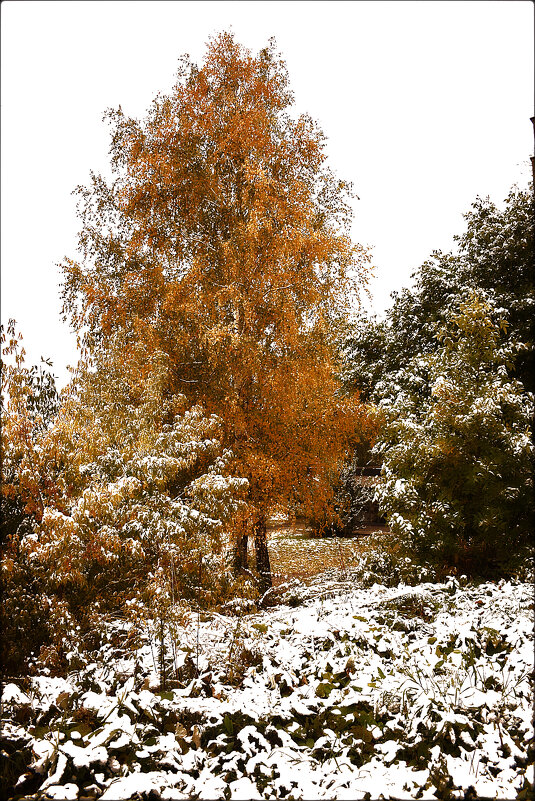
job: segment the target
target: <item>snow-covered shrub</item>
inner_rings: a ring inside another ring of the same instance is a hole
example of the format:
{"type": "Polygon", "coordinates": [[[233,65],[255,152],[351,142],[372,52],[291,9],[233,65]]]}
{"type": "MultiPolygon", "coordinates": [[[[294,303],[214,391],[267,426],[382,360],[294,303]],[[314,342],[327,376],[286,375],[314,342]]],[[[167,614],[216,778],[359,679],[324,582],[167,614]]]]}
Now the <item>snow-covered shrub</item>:
{"type": "MultiPolygon", "coordinates": [[[[108,351],[104,360],[81,369],[56,423],[39,447],[57,467],[56,494],[41,498],[42,512],[10,551],[5,576],[21,576],[21,570],[40,578],[37,602],[45,612],[62,604],[65,625],[56,625],[51,645],[65,643],[59,651],[72,650],[85,636],[93,646],[102,615],[127,617],[137,620],[154,619],[171,626],[174,613],[186,603],[208,607],[223,599],[233,587],[226,574],[225,557],[234,519],[246,510],[247,480],[229,475],[230,452],[223,448],[220,420],[205,414],[200,407],[187,408],[186,398],[165,395],[167,367],[157,353],[147,364],[129,353],[129,371],[119,359],[110,360],[108,351]],[[137,374],[147,367],[143,380],[137,374]]],[[[24,618],[23,595],[15,602],[11,611],[16,622],[24,618]]]]}
{"type": "Polygon", "coordinates": [[[55,493],[53,466],[48,463],[42,445],[58,411],[59,399],[53,376],[43,365],[50,367],[50,362],[43,360],[41,366],[26,367],[21,333],[17,333],[15,320],[9,320],[7,326],[1,326],[1,408],[2,418],[0,448],[1,479],[0,484],[0,543],[2,560],[1,575],[2,603],[0,607],[0,628],[3,632],[2,653],[2,667],[8,675],[16,671],[24,654],[36,649],[41,644],[50,642],[54,624],[50,609],[42,604],[42,590],[46,577],[46,570],[35,569],[21,548],[21,542],[31,533],[42,515],[45,498],[55,493]]]}
{"type": "Polygon", "coordinates": [[[507,372],[514,358],[514,346],[500,346],[501,331],[506,325],[493,322],[489,303],[475,294],[460,305],[458,313],[438,335],[442,345],[435,354],[416,359],[400,374],[381,403],[386,422],[377,449],[384,461],[383,480],[377,491],[380,507],[393,531],[400,536],[418,561],[427,560],[447,573],[454,567],[461,573],[484,576],[511,575],[519,568],[527,554],[531,519],[530,510],[532,485],[530,421],[533,399],[520,382],[510,378],[507,372]]]}
{"type": "Polygon", "coordinates": [[[358,584],[368,588],[375,583],[393,587],[403,584],[410,586],[414,586],[422,582],[436,581],[437,577],[436,570],[432,564],[421,559],[417,559],[407,546],[406,537],[398,533],[390,533],[376,532],[367,539],[358,567],[358,584]]]}

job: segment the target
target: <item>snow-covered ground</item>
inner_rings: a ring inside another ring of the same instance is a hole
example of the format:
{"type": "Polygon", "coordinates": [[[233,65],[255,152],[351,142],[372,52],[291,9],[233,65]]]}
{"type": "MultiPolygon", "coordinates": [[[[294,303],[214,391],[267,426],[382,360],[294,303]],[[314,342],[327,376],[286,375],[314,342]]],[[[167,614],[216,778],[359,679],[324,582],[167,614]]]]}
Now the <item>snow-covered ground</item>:
{"type": "Polygon", "coordinates": [[[174,650],[168,642],[170,690],[159,690],[157,641],[147,638],[132,651],[121,646],[121,627],[110,628],[109,641],[96,660],[62,679],[42,675],[4,687],[2,705],[4,754],[8,754],[13,787],[8,798],[103,799],[280,799],[460,798],[473,786],[473,797],[513,799],[533,781],[533,589],[529,584],[505,582],[460,586],[454,578],[443,584],[359,589],[346,571],[344,581],[324,578],[278,591],[281,604],[257,613],[194,615],[180,633],[174,650]]]}

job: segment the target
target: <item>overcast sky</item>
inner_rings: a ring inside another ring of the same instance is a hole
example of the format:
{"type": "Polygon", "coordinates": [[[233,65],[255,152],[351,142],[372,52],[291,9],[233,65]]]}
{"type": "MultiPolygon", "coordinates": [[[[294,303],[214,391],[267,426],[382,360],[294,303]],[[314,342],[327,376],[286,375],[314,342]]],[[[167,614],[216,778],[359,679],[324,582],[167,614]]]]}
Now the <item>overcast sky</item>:
{"type": "Polygon", "coordinates": [[[156,92],[171,90],[179,57],[184,53],[201,62],[208,36],[231,27],[239,41],[257,53],[273,35],[287,63],[297,111],[309,113],[325,130],[329,160],[340,176],[353,182],[360,200],[355,202],[354,240],[373,246],[376,275],[372,285],[375,309],[379,312],[389,305],[390,292],[410,283],[410,275],[434,249],[450,250],[453,235],[463,229],[462,215],[479,193],[501,203],[514,182],[526,187],[530,173],[529,158],[533,151],[533,4],[527,0],[382,2],[334,1],[148,2],[143,1],[39,2],[8,0],[1,5],[2,155],[2,322],[15,317],[23,333],[29,360],[51,357],[61,385],[67,380],[66,364],[76,361],[75,338],[60,318],[58,260],[75,254],[78,226],[72,189],[88,181],[90,169],[108,174],[109,131],[101,116],[106,108],[121,105],[127,115],[143,116],[156,92]]]}

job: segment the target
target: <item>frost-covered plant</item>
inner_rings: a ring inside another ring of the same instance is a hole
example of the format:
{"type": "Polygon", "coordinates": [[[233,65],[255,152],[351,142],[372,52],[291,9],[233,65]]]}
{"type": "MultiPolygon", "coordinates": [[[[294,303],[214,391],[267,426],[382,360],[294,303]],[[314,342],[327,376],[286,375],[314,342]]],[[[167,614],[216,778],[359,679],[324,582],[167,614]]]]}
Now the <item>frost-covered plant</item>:
{"type": "Polygon", "coordinates": [[[405,663],[398,669],[401,679],[398,691],[416,715],[423,709],[432,707],[451,712],[457,709],[479,708],[489,692],[493,693],[493,717],[497,719],[505,715],[508,707],[514,709],[522,699],[531,697],[530,683],[531,670],[522,670],[509,656],[510,648],[506,638],[491,629],[484,628],[472,637],[463,639],[453,634],[448,643],[437,647],[436,654],[431,660],[421,655],[407,654],[405,663]],[[487,656],[499,654],[493,671],[489,665],[487,656]]]}
{"type": "Polygon", "coordinates": [[[414,586],[422,582],[434,581],[437,577],[435,568],[428,562],[417,560],[410,554],[404,537],[398,534],[389,532],[385,533],[377,532],[369,537],[364,547],[358,567],[358,576],[359,584],[368,587],[376,583],[388,586],[396,586],[403,584],[414,586]]]}
{"type": "MultiPolygon", "coordinates": [[[[184,396],[165,396],[168,367],[159,353],[147,359],[139,352],[126,350],[124,341],[116,343],[116,353],[110,350],[81,367],[54,427],[40,446],[57,466],[56,496],[42,497],[42,513],[17,544],[17,563],[27,564],[31,573],[44,577],[40,585],[43,606],[53,606],[60,600],[83,633],[95,632],[103,615],[171,620],[174,606],[186,600],[202,606],[216,602],[226,592],[225,555],[235,516],[244,513],[247,480],[229,475],[230,452],[223,447],[220,421],[197,406],[188,408],[184,396]]],[[[58,640],[69,639],[65,629],[59,629],[58,640]]]]}
{"type": "Polygon", "coordinates": [[[474,294],[459,306],[458,312],[438,334],[441,346],[436,353],[411,362],[381,403],[386,422],[377,449],[384,461],[383,480],[377,491],[380,506],[394,532],[402,537],[408,549],[420,560],[427,560],[446,571],[454,568],[463,573],[484,576],[514,573],[526,555],[530,535],[531,471],[532,446],[529,427],[533,401],[520,382],[510,378],[507,371],[514,359],[514,347],[500,345],[501,332],[507,325],[493,322],[490,304],[480,296],[474,294]]]}
{"type": "Polygon", "coordinates": [[[6,326],[1,326],[1,412],[2,418],[0,448],[1,479],[0,484],[0,541],[2,561],[1,574],[2,605],[0,611],[0,628],[4,635],[2,645],[2,667],[9,676],[20,662],[22,655],[49,640],[58,604],[53,609],[42,605],[41,592],[47,571],[34,569],[21,549],[21,541],[42,517],[45,499],[55,495],[55,476],[53,464],[49,463],[42,445],[58,411],[59,399],[53,376],[43,365],[50,367],[50,362],[43,360],[41,366],[27,367],[21,333],[17,333],[15,320],[9,320],[6,326]]]}
{"type": "Polygon", "coordinates": [[[50,477],[42,460],[39,443],[44,433],[48,430],[58,411],[59,399],[53,375],[43,365],[52,366],[48,360],[42,360],[41,366],[26,366],[22,335],[16,331],[16,322],[10,319],[6,327],[0,326],[1,356],[0,366],[1,376],[1,391],[0,400],[2,417],[1,438],[0,529],[2,542],[15,535],[19,526],[29,518],[39,517],[43,507],[41,495],[50,489],[50,477]]]}

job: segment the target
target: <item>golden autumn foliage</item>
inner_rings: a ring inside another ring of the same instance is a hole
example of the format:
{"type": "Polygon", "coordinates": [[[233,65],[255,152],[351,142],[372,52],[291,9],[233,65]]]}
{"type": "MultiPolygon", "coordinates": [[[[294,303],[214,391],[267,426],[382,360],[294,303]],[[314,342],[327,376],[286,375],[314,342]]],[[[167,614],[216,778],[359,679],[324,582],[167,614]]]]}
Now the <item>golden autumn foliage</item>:
{"type": "Polygon", "coordinates": [[[1,328],[1,401],[2,423],[1,430],[0,533],[0,549],[2,560],[0,578],[2,598],[0,609],[0,630],[2,634],[2,670],[20,670],[26,663],[29,653],[48,641],[62,611],[57,605],[50,611],[43,601],[41,590],[47,573],[39,566],[32,564],[23,551],[22,542],[33,535],[35,527],[42,519],[47,505],[56,495],[55,466],[43,444],[47,438],[50,425],[57,409],[57,396],[51,375],[35,366],[28,368],[25,364],[22,337],[16,330],[15,321],[9,320],[7,326],[1,328]]]}
{"type": "Polygon", "coordinates": [[[111,161],[116,177],[111,185],[95,174],[89,187],[79,189],[81,218],[80,261],[64,261],[64,308],[89,348],[103,348],[116,330],[127,332],[150,354],[159,351],[167,358],[169,394],[184,394],[223,421],[225,445],[233,448],[235,473],[249,480],[250,498],[261,523],[272,500],[316,504],[321,496],[325,502],[332,472],[346,449],[363,413],[355,400],[337,398],[338,385],[329,329],[333,318],[348,313],[366,276],[368,255],[349,238],[349,186],[335,177],[326,165],[323,134],[309,117],[289,114],[292,99],[285,66],[272,42],[255,57],[224,32],[209,42],[205,61],[200,67],[183,58],[172,94],[157,97],[143,122],[126,117],[121,109],[107,113],[112,126],[111,161]]]}
{"type": "MultiPolygon", "coordinates": [[[[221,423],[215,416],[206,417],[200,407],[187,408],[183,396],[166,401],[160,393],[162,371],[157,364],[140,397],[136,395],[108,360],[106,372],[100,364],[96,370],[79,374],[79,397],[67,399],[54,434],[58,440],[70,441],[70,463],[64,469],[65,508],[47,507],[38,527],[37,557],[48,561],[59,584],[76,583],[77,602],[86,605],[97,597],[101,607],[115,608],[151,593],[152,580],[163,571],[169,579],[165,592],[170,594],[172,582],[174,603],[208,592],[201,573],[205,559],[211,561],[223,552],[228,537],[225,525],[241,511],[247,481],[222,474],[229,459],[221,447],[221,423]],[[90,392],[91,406],[83,402],[90,392]]],[[[158,578],[159,595],[165,589],[158,578]]]]}
{"type": "Polygon", "coordinates": [[[0,494],[2,509],[2,541],[4,540],[12,518],[20,523],[25,517],[40,519],[44,508],[45,498],[54,492],[54,476],[39,444],[45,435],[57,409],[58,398],[53,378],[50,373],[36,366],[29,368],[25,365],[25,354],[21,334],[17,333],[14,320],[9,320],[7,327],[1,326],[1,409],[2,413],[1,444],[1,471],[0,494]]]}
{"type": "Polygon", "coordinates": [[[248,593],[242,581],[239,588],[227,569],[227,550],[231,530],[247,511],[247,479],[233,476],[229,469],[231,454],[222,447],[222,421],[178,395],[165,396],[167,367],[161,353],[152,353],[147,381],[140,378],[147,366],[139,345],[130,347],[117,335],[104,353],[94,353],[89,361],[81,361],[54,420],[49,428],[33,425],[28,402],[31,394],[21,356],[9,372],[4,371],[9,392],[3,441],[3,511],[12,509],[2,549],[2,584],[5,599],[0,616],[5,637],[5,661],[13,669],[20,669],[31,651],[46,653],[65,669],[60,654],[75,653],[82,640],[97,641],[103,618],[120,616],[134,622],[153,623],[161,632],[184,614],[184,602],[203,607],[216,605],[237,591],[248,593]]]}

